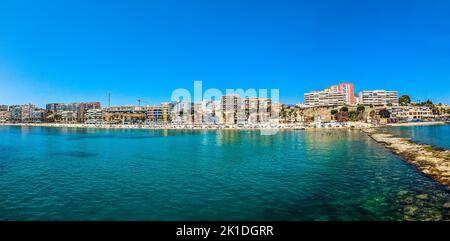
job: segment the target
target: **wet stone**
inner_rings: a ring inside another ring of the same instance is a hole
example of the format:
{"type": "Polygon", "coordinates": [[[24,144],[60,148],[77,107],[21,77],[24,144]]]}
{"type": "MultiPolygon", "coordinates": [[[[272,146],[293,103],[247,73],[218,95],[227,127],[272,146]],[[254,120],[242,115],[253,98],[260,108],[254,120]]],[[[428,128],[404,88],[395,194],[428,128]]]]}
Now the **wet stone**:
{"type": "Polygon", "coordinates": [[[429,199],[428,198],[428,194],[419,194],[421,195],[417,195],[416,198],[423,200],[429,199]]]}
{"type": "Polygon", "coordinates": [[[418,207],[412,205],[408,205],[404,207],[404,213],[409,216],[413,216],[416,212],[418,209],[418,207]]]}

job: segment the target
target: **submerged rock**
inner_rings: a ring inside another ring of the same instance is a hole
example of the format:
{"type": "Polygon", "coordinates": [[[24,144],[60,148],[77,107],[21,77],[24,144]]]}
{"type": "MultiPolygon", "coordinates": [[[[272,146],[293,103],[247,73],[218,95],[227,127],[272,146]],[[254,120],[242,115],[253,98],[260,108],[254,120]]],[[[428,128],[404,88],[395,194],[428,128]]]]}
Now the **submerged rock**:
{"type": "Polygon", "coordinates": [[[423,200],[429,199],[428,198],[428,194],[419,194],[421,195],[417,195],[416,198],[423,200]]]}
{"type": "Polygon", "coordinates": [[[450,209],[450,202],[446,202],[443,206],[443,208],[450,209]]]}
{"type": "Polygon", "coordinates": [[[406,191],[400,191],[396,194],[399,196],[404,196],[408,194],[410,192],[406,191]]]}
{"type": "Polygon", "coordinates": [[[414,215],[418,209],[418,207],[412,205],[408,205],[404,207],[404,211],[405,215],[410,216],[414,216],[414,215]]]}
{"type": "Polygon", "coordinates": [[[412,204],[414,202],[414,198],[412,197],[408,197],[404,199],[403,202],[407,204],[412,204]]]}
{"type": "MultiPolygon", "coordinates": [[[[373,139],[378,142],[385,145],[391,152],[400,156],[409,163],[414,165],[423,173],[433,178],[450,189],[450,150],[437,149],[429,145],[415,143],[409,139],[396,137],[391,134],[384,133],[378,129],[371,128],[369,129],[362,129],[362,131],[369,135],[373,139]]],[[[417,199],[427,199],[428,197],[419,195],[417,199]]]]}

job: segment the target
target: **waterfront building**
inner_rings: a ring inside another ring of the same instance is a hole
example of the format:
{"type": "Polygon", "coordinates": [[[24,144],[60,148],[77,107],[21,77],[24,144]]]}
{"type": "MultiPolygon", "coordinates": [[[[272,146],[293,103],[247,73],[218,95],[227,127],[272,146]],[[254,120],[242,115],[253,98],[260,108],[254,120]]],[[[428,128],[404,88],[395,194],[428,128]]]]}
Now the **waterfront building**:
{"type": "Polygon", "coordinates": [[[61,114],[61,112],[65,111],[69,111],[73,112],[78,113],[80,108],[80,103],[74,102],[72,103],[51,103],[46,105],[46,110],[54,113],[61,114]]]}
{"type": "Polygon", "coordinates": [[[61,117],[61,120],[65,123],[73,123],[77,122],[77,112],[71,111],[60,111],[59,113],[61,117]]]}
{"type": "Polygon", "coordinates": [[[104,110],[103,114],[104,122],[110,124],[144,124],[146,119],[146,112],[144,111],[142,107],[135,106],[131,105],[127,106],[114,106],[106,108],[104,110]]]}
{"type": "Polygon", "coordinates": [[[46,110],[45,109],[35,108],[30,110],[30,117],[29,121],[32,122],[41,122],[45,121],[46,110]]]}
{"type": "Polygon", "coordinates": [[[186,124],[191,123],[192,120],[190,115],[191,111],[191,102],[183,101],[176,101],[178,102],[174,102],[170,105],[169,112],[170,119],[172,124],[186,124]]]}
{"type": "Polygon", "coordinates": [[[311,107],[339,106],[347,105],[348,106],[352,106],[356,104],[356,99],[354,93],[354,85],[349,83],[342,83],[331,86],[319,91],[314,91],[304,94],[304,101],[306,106],[311,107]]]}
{"type": "Polygon", "coordinates": [[[9,122],[11,119],[11,113],[8,111],[0,111],[0,122],[9,122]]]}
{"type": "Polygon", "coordinates": [[[21,113],[21,122],[31,122],[32,111],[36,108],[34,105],[30,104],[20,105],[21,113]]]}
{"type": "Polygon", "coordinates": [[[154,105],[152,106],[148,105],[143,107],[143,111],[144,110],[146,115],[146,119],[145,121],[147,125],[166,125],[168,121],[168,117],[169,105],[165,105],[161,104],[163,105],[154,105]]]}
{"type": "Polygon", "coordinates": [[[220,109],[220,101],[206,100],[205,99],[202,103],[202,124],[210,125],[213,124],[217,124],[219,123],[220,109]]]}
{"type": "Polygon", "coordinates": [[[431,109],[429,107],[425,106],[392,106],[387,108],[387,110],[391,113],[390,120],[391,122],[408,121],[421,120],[432,119],[434,116],[431,109]]]}
{"type": "Polygon", "coordinates": [[[342,92],[344,95],[344,101],[345,105],[347,105],[352,106],[357,104],[354,92],[354,85],[350,83],[341,83],[339,84],[330,86],[330,87],[326,89],[333,92],[342,92]]]}
{"type": "Polygon", "coordinates": [[[344,106],[346,102],[345,99],[345,94],[341,91],[321,90],[323,91],[314,91],[307,93],[304,94],[304,104],[310,107],[315,107],[336,106],[344,106]]]}
{"type": "Polygon", "coordinates": [[[245,98],[244,99],[244,110],[246,123],[252,124],[267,123],[270,121],[271,115],[271,109],[272,103],[271,99],[267,98],[263,98],[253,97],[251,98],[247,97],[245,98]]]}
{"type": "Polygon", "coordinates": [[[8,116],[10,121],[17,122],[40,122],[44,121],[45,117],[45,110],[36,108],[36,106],[32,104],[25,104],[23,105],[13,105],[9,107],[9,115],[5,114],[4,115],[5,117],[8,116]]]}
{"type": "Polygon", "coordinates": [[[90,109],[86,110],[86,119],[85,123],[88,124],[103,124],[103,111],[100,109],[90,109]]]}
{"type": "MultiPolygon", "coordinates": [[[[65,112],[64,116],[72,118],[73,113],[75,113],[76,117],[76,121],[81,123],[86,121],[86,111],[90,109],[101,109],[100,102],[74,102],[72,103],[51,103],[46,105],[46,110],[50,112],[55,114],[62,115],[63,112],[65,112]],[[71,113],[69,115],[69,112],[73,112],[71,113]]],[[[63,120],[64,122],[64,118],[62,118],[63,120]]]]}
{"type": "Polygon", "coordinates": [[[222,96],[221,99],[221,105],[222,115],[220,119],[220,123],[225,124],[237,124],[238,120],[239,112],[241,112],[241,99],[239,95],[235,94],[227,94],[229,95],[222,96]]]}
{"type": "Polygon", "coordinates": [[[100,102],[83,102],[79,104],[79,110],[77,114],[78,122],[86,122],[87,118],[87,116],[86,115],[88,110],[91,110],[96,109],[94,110],[101,109],[101,107],[100,102]]]}
{"type": "Polygon", "coordinates": [[[16,122],[21,122],[22,120],[21,116],[22,114],[21,106],[19,105],[13,105],[9,107],[10,117],[11,121],[16,122]]]}
{"type": "Polygon", "coordinates": [[[398,105],[398,91],[375,90],[374,90],[372,91],[364,91],[360,92],[359,96],[359,100],[360,104],[366,105],[381,106],[398,105]]]}

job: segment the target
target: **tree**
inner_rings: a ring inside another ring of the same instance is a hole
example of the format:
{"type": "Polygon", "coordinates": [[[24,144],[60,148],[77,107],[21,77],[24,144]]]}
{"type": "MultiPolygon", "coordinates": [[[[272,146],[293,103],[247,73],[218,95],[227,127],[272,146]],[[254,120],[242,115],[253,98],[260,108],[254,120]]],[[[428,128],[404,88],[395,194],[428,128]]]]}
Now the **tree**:
{"type": "Polygon", "coordinates": [[[331,115],[334,115],[338,113],[338,110],[334,109],[331,110],[331,115]]]}
{"type": "Polygon", "coordinates": [[[379,112],[380,117],[383,118],[389,118],[391,114],[389,110],[385,109],[381,109],[379,112]]]}
{"type": "Polygon", "coordinates": [[[341,108],[340,111],[343,112],[348,112],[348,107],[345,106],[341,108]]]}
{"type": "Polygon", "coordinates": [[[364,105],[358,105],[357,107],[357,111],[360,112],[364,112],[365,110],[365,109],[364,105]]]}
{"type": "Polygon", "coordinates": [[[403,106],[406,106],[410,104],[411,102],[411,100],[409,96],[407,95],[402,95],[399,99],[399,104],[403,106]]]}
{"type": "Polygon", "coordinates": [[[426,102],[422,102],[421,104],[422,106],[426,106],[430,108],[433,108],[434,106],[433,102],[432,101],[428,99],[426,102]]]}
{"type": "Polygon", "coordinates": [[[348,112],[348,119],[351,121],[359,121],[360,119],[360,113],[357,111],[352,111],[348,112]]]}

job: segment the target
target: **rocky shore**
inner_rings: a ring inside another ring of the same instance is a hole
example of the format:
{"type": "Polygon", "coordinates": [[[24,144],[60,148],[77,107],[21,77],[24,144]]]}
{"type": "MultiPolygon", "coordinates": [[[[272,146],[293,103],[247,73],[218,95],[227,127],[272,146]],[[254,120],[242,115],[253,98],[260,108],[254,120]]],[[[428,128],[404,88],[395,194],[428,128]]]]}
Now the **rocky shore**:
{"type": "Polygon", "coordinates": [[[400,138],[376,128],[366,128],[361,130],[367,134],[373,139],[379,143],[381,143],[387,147],[393,153],[398,155],[406,161],[414,166],[423,173],[431,177],[448,188],[450,190],[450,150],[447,150],[435,148],[429,145],[416,143],[407,138],[400,138]]]}

